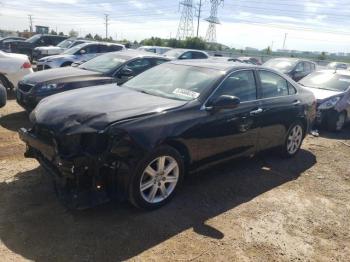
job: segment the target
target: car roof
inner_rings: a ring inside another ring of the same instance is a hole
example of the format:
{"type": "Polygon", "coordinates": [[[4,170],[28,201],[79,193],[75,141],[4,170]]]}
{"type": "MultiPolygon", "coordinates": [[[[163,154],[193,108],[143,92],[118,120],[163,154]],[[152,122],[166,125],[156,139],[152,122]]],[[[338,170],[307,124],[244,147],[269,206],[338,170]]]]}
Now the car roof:
{"type": "Polygon", "coordinates": [[[324,73],[335,74],[347,76],[350,76],[350,71],[345,69],[323,69],[321,70],[315,71],[315,73],[324,73]]]}
{"type": "Polygon", "coordinates": [[[141,46],[138,48],[159,48],[172,49],[171,47],[159,46],[141,46]]]}
{"type": "MultiPolygon", "coordinates": [[[[257,68],[257,66],[255,65],[246,64],[237,62],[232,62],[219,60],[199,59],[192,59],[194,60],[188,59],[190,60],[178,60],[172,61],[169,63],[180,65],[194,66],[199,67],[217,70],[228,72],[234,69],[257,68]]],[[[258,67],[261,68],[265,68],[263,67],[258,67]]]]}
{"type": "Polygon", "coordinates": [[[165,60],[169,60],[167,58],[157,54],[139,50],[126,49],[128,50],[125,50],[113,52],[107,53],[110,54],[114,54],[119,57],[123,59],[128,60],[135,58],[161,58],[165,60]]]}
{"type": "Polygon", "coordinates": [[[173,50],[177,50],[185,52],[190,51],[194,51],[199,52],[206,53],[206,52],[202,50],[190,49],[176,48],[171,49],[173,50]]]}
{"type": "Polygon", "coordinates": [[[270,60],[286,60],[298,62],[299,61],[304,61],[314,63],[313,61],[306,59],[301,58],[285,57],[279,57],[275,58],[271,58],[270,60]]]}

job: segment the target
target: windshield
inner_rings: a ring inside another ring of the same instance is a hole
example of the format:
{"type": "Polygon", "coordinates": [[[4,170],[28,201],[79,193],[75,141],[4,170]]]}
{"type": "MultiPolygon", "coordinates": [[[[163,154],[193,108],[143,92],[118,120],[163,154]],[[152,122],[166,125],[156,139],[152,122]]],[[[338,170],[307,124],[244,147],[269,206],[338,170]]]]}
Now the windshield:
{"type": "Polygon", "coordinates": [[[184,51],[178,50],[172,50],[165,52],[164,55],[170,57],[176,57],[176,58],[180,56],[183,52],[184,51]]]}
{"type": "Polygon", "coordinates": [[[163,64],[146,71],[125,83],[123,86],[153,95],[172,99],[188,101],[198,98],[201,94],[205,93],[222,74],[220,71],[211,69],[191,66],[170,64],[163,64]]]}
{"type": "Polygon", "coordinates": [[[343,91],[347,90],[350,86],[350,76],[346,75],[342,75],[331,72],[315,72],[304,78],[299,82],[301,84],[308,87],[320,89],[325,89],[335,91],[343,91]]]}
{"type": "Polygon", "coordinates": [[[90,60],[79,66],[79,68],[104,73],[108,73],[115,70],[118,67],[123,64],[126,60],[119,57],[115,54],[111,53],[103,55],[102,55],[90,60]]]}
{"type": "Polygon", "coordinates": [[[296,62],[294,61],[288,60],[276,59],[272,59],[263,64],[265,65],[264,66],[272,68],[280,71],[285,73],[291,71],[294,67],[296,64],[296,62]]]}
{"type": "Polygon", "coordinates": [[[73,55],[83,47],[82,45],[78,45],[76,46],[75,46],[64,51],[62,54],[73,55]]]}
{"type": "Polygon", "coordinates": [[[71,40],[65,40],[61,42],[57,45],[57,46],[61,48],[67,48],[74,42],[71,40]]]}
{"type": "Polygon", "coordinates": [[[39,39],[40,39],[41,36],[39,34],[35,35],[31,37],[24,41],[26,42],[33,43],[37,41],[39,39]]]}

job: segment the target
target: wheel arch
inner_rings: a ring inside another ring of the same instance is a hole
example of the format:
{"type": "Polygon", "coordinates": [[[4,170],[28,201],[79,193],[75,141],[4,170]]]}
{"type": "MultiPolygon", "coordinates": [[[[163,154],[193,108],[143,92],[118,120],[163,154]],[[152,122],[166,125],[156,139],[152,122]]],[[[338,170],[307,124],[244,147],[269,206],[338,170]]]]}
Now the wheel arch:
{"type": "Polygon", "coordinates": [[[8,79],[5,74],[4,74],[0,72],[0,82],[3,82],[4,83],[4,87],[8,89],[12,89],[14,88],[12,84],[8,79]]]}
{"type": "Polygon", "coordinates": [[[187,147],[185,144],[177,140],[168,140],[164,142],[163,145],[166,145],[172,147],[179,152],[182,157],[183,157],[184,161],[185,169],[188,170],[188,166],[189,167],[192,160],[191,161],[191,156],[187,147]]]}

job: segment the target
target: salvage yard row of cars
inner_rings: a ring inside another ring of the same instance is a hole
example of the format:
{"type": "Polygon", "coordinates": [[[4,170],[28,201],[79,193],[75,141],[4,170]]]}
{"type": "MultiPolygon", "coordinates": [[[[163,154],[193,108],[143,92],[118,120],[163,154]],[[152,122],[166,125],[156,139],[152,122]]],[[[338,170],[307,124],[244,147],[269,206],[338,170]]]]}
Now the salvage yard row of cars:
{"type": "MultiPolygon", "coordinates": [[[[10,88],[16,86],[17,102],[29,112],[32,125],[29,129],[21,128],[18,133],[27,146],[25,156],[37,159],[53,178],[58,198],[69,208],[81,209],[100,204],[110,200],[128,200],[137,207],[148,209],[158,208],[172,199],[186,174],[229,159],[251,155],[270,149],[278,149],[282,157],[292,157],[297,154],[306,135],[315,124],[336,131],[340,131],[350,116],[349,106],[350,71],[333,69],[317,70],[314,63],[306,60],[282,58],[272,59],[263,66],[257,65],[256,61],[246,58],[236,61],[231,58],[212,58],[207,53],[197,50],[171,49],[163,54],[157,54],[157,47],[147,47],[143,50],[127,50],[121,45],[87,42],[71,46],[58,56],[89,54],[88,46],[105,47],[103,54],[95,52],[93,57],[72,61],[73,66],[47,69],[44,65],[39,72],[30,72],[20,80],[8,77],[11,73],[7,73],[3,85],[10,88]]],[[[0,55],[19,60],[17,67],[19,71],[24,70],[24,63],[30,63],[27,56],[5,53],[0,51],[0,55]]],[[[57,56],[48,57],[42,59],[53,61],[57,56]]]]}

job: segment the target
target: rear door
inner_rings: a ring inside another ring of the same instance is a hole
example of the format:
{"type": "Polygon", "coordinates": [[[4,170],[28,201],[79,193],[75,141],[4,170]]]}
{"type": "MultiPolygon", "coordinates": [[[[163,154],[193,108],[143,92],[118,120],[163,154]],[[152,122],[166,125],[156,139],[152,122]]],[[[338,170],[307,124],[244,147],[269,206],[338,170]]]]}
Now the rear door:
{"type": "Polygon", "coordinates": [[[259,85],[259,106],[262,110],[259,115],[258,119],[259,131],[258,145],[260,150],[271,148],[283,144],[285,139],[286,134],[290,126],[297,120],[301,106],[296,90],[291,83],[288,82],[285,78],[278,74],[264,69],[257,69],[257,76],[259,85]]]}

